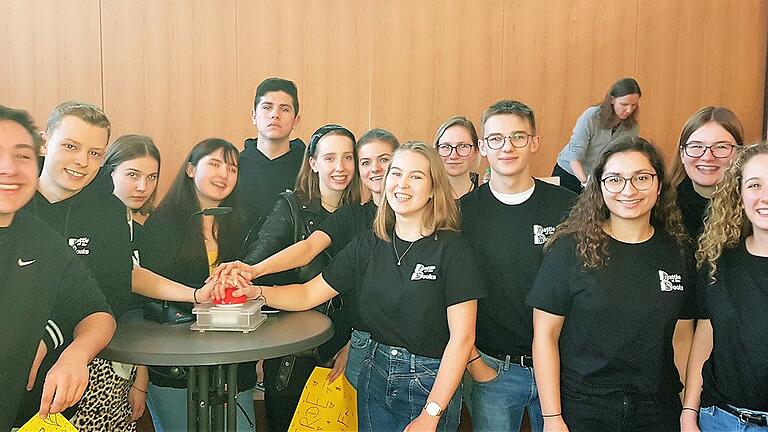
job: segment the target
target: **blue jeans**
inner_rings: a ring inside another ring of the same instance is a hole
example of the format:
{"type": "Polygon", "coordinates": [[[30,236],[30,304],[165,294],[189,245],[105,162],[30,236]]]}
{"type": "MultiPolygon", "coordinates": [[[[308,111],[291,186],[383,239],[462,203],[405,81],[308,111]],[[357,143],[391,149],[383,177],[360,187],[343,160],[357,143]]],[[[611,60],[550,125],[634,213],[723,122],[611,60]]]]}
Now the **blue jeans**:
{"type": "MultiPolygon", "coordinates": [[[[371,339],[371,348],[363,363],[362,369],[358,382],[358,405],[359,427],[361,431],[401,431],[414,419],[421,414],[435,381],[441,360],[412,354],[404,348],[387,346],[371,339]]],[[[454,431],[458,428],[461,406],[461,391],[459,387],[441,416],[436,431],[454,431]]]]}
{"type": "MultiPolygon", "coordinates": [[[[153,425],[156,432],[174,432],[187,430],[187,390],[169,387],[156,386],[150,382],[148,388],[147,405],[152,417],[153,425]]],[[[251,421],[255,422],[253,398],[252,389],[238,393],[237,398],[238,403],[246,412],[251,421]]],[[[237,431],[243,431],[255,430],[249,424],[240,408],[237,408],[237,431]]]]}
{"type": "Polygon", "coordinates": [[[527,408],[532,432],[539,432],[543,430],[543,421],[538,394],[534,377],[533,369],[516,364],[510,361],[502,361],[481,352],[482,360],[490,367],[497,370],[497,376],[491,380],[486,382],[465,381],[471,386],[468,405],[472,420],[473,430],[480,432],[489,431],[520,431],[524,410],[527,408]]]}
{"type": "MultiPolygon", "coordinates": [[[[768,427],[764,426],[759,426],[755,424],[742,422],[741,420],[732,414],[721,409],[716,406],[702,407],[699,414],[699,427],[702,432],[726,431],[743,432],[764,432],[768,431],[768,427]]],[[[752,411],[756,414],[763,414],[768,415],[768,412],[752,411]]]]}
{"type": "Polygon", "coordinates": [[[351,385],[356,389],[364,358],[367,356],[371,344],[370,333],[358,330],[353,330],[351,336],[348,358],[344,373],[351,385]]]}

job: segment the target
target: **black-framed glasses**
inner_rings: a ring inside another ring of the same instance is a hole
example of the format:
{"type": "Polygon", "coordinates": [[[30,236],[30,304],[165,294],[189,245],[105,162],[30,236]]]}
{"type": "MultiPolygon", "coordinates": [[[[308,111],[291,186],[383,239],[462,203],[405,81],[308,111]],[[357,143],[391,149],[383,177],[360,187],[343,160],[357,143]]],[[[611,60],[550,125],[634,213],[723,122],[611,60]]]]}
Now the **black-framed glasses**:
{"type": "Polygon", "coordinates": [[[654,173],[638,173],[629,178],[613,175],[605,177],[601,181],[606,190],[611,193],[619,193],[623,191],[628,181],[635,189],[639,191],[644,191],[649,189],[653,186],[654,178],[658,175],[654,173]]]}
{"type": "Polygon", "coordinates": [[[501,134],[491,134],[484,138],[487,146],[491,149],[496,150],[501,149],[504,145],[506,140],[509,140],[513,147],[518,148],[523,148],[528,145],[530,138],[532,135],[525,132],[516,132],[509,136],[505,136],[501,134]]]}
{"type": "Polygon", "coordinates": [[[733,144],[726,142],[718,142],[708,145],[702,142],[698,142],[694,141],[683,145],[682,147],[686,156],[693,158],[701,158],[705,153],[709,149],[714,158],[726,158],[730,156],[736,146],[733,144]]]}
{"type": "Polygon", "coordinates": [[[438,153],[442,157],[448,157],[455,151],[459,157],[465,157],[470,155],[474,146],[468,143],[459,143],[455,145],[452,145],[448,143],[443,143],[441,144],[437,144],[435,147],[438,153]]]}

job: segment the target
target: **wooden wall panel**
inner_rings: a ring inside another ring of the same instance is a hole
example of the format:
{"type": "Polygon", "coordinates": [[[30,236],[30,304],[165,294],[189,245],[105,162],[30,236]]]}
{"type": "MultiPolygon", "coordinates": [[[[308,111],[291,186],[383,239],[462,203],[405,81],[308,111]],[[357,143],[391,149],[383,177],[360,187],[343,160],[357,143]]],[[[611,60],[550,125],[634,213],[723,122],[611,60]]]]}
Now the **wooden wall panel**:
{"type": "Polygon", "coordinates": [[[236,39],[235,0],[206,1],[200,0],[168,1],[138,0],[127,2],[120,0],[102,0],[102,10],[104,38],[104,101],[105,107],[115,126],[115,137],[124,133],[143,133],[151,136],[161,150],[163,161],[161,172],[161,192],[167,188],[191,147],[203,139],[211,137],[226,138],[237,145],[243,139],[237,131],[239,119],[237,105],[236,39]]]}
{"type": "Polygon", "coordinates": [[[241,138],[255,136],[257,132],[251,122],[251,114],[256,86],[267,77],[277,76],[293,80],[298,86],[301,120],[293,135],[306,141],[313,131],[323,124],[331,122],[343,124],[358,135],[367,130],[369,125],[369,97],[371,52],[369,38],[375,30],[371,25],[371,6],[375,3],[352,0],[299,0],[277,3],[267,0],[237,0],[237,73],[237,104],[238,132],[241,138]]]}
{"type": "Polygon", "coordinates": [[[25,1],[1,0],[0,5],[0,60],[2,64],[2,84],[0,88],[0,103],[16,108],[23,108],[32,114],[41,129],[53,107],[66,100],[79,100],[102,105],[102,93],[99,14],[99,0],[35,0],[25,1]]]}
{"type": "Polygon", "coordinates": [[[766,23],[768,19],[768,3],[764,0],[711,0],[696,4],[702,7],[693,7],[689,0],[642,0],[639,5],[638,28],[638,60],[636,76],[643,90],[641,121],[641,133],[654,141],[671,157],[678,142],[680,132],[686,120],[701,107],[712,105],[723,105],[733,110],[745,126],[745,140],[755,140],[761,135],[763,116],[763,93],[765,84],[766,56],[766,23]]]}
{"type": "Polygon", "coordinates": [[[533,175],[550,176],[558,152],[568,141],[576,120],[589,105],[600,102],[613,82],[624,76],[632,76],[635,66],[635,28],[637,0],[626,1],[602,0],[553,0],[534,2],[527,0],[508,0],[505,5],[503,76],[501,98],[517,99],[529,105],[537,116],[537,131],[541,137],[541,147],[533,163],[533,175]]]}
{"type": "Polygon", "coordinates": [[[395,0],[376,3],[372,48],[374,54],[371,76],[372,91],[370,101],[371,127],[383,127],[395,133],[403,141],[418,139],[430,143],[438,127],[450,116],[463,115],[478,123],[482,109],[498,96],[501,89],[502,69],[501,65],[503,24],[502,14],[503,4],[501,0],[459,0],[455,1],[429,0],[414,2],[407,0],[395,0]]]}

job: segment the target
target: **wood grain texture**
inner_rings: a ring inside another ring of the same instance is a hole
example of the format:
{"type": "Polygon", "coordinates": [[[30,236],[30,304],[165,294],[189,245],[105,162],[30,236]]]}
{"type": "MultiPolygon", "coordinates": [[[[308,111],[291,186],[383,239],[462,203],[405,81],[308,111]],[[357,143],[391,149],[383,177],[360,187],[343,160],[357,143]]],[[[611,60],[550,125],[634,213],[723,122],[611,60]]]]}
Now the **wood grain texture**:
{"type": "Polygon", "coordinates": [[[2,84],[0,88],[0,103],[29,111],[35,119],[38,127],[43,127],[51,110],[59,103],[68,100],[77,100],[102,105],[102,100],[99,7],[99,0],[31,0],[27,1],[1,0],[0,5],[0,58],[2,62],[2,84]]]}
{"type": "Polygon", "coordinates": [[[437,129],[445,120],[454,115],[463,115],[477,123],[484,108],[497,98],[501,90],[502,71],[503,2],[499,0],[460,0],[454,1],[428,0],[417,2],[399,0],[376,3],[372,48],[375,56],[371,73],[372,88],[370,105],[371,127],[383,127],[395,133],[402,141],[415,140],[431,142],[437,129]]]}
{"type": "Polygon", "coordinates": [[[632,76],[635,68],[635,28],[637,0],[620,1],[608,0],[551,0],[536,2],[525,0],[508,0],[505,4],[504,49],[502,97],[517,99],[529,105],[535,112],[538,132],[542,143],[533,163],[533,175],[550,176],[557,155],[569,139],[576,120],[589,105],[601,102],[613,82],[624,76],[632,76]]]}
{"type": "Polygon", "coordinates": [[[277,3],[264,0],[29,0],[0,0],[0,54],[5,68],[0,103],[29,109],[42,125],[52,106],[66,99],[80,99],[103,105],[114,124],[114,137],[126,132],[151,134],[163,152],[161,191],[165,190],[189,149],[201,139],[218,135],[242,147],[242,139],[257,134],[250,120],[254,91],[261,79],[282,75],[298,84],[302,119],[294,135],[305,139],[321,124],[337,121],[359,134],[374,126],[394,131],[402,141],[414,139],[430,142],[437,127],[449,116],[462,114],[478,123],[482,110],[497,100],[510,97],[528,103],[535,111],[543,146],[533,162],[533,175],[549,176],[556,155],[569,138],[576,119],[588,105],[599,102],[615,79],[633,75],[642,86],[641,132],[671,156],[683,122],[701,106],[716,104],[731,107],[745,124],[747,140],[757,139],[762,126],[768,25],[768,0],[379,0],[295,0],[277,3]]]}
{"type": "Polygon", "coordinates": [[[237,131],[241,138],[257,135],[256,129],[250,124],[256,86],[265,78],[276,76],[294,81],[298,88],[301,120],[293,135],[306,141],[313,131],[325,123],[340,123],[359,135],[369,129],[369,93],[371,60],[370,35],[376,31],[371,25],[372,2],[352,0],[299,0],[277,3],[266,0],[237,0],[237,131]]]}
{"type": "Polygon", "coordinates": [[[768,19],[768,3],[764,0],[641,0],[638,8],[637,53],[638,59],[636,77],[644,91],[641,116],[641,133],[652,140],[671,157],[679,140],[679,134],[686,120],[701,107],[712,105],[723,105],[733,110],[744,124],[746,141],[759,139],[764,119],[763,103],[766,63],[766,23],[768,19]]]}
{"type": "Polygon", "coordinates": [[[141,133],[151,136],[161,151],[163,161],[161,169],[161,193],[167,188],[190,150],[197,142],[210,137],[220,137],[237,144],[242,139],[235,129],[237,122],[236,29],[234,0],[218,0],[214,2],[201,0],[166,1],[138,0],[127,2],[120,0],[102,0],[102,13],[104,37],[104,105],[112,120],[116,137],[124,133],[141,133]]]}

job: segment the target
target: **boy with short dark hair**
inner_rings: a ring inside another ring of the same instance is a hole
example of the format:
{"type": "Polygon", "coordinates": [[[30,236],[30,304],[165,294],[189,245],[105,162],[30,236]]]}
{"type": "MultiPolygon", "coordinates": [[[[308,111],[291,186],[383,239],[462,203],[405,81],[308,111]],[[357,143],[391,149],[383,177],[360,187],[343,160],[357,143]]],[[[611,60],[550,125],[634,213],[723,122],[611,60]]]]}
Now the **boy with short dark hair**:
{"type": "Polygon", "coordinates": [[[294,188],[297,175],[302,162],[305,145],[299,138],[290,141],[290,134],[299,122],[299,104],[296,85],[291,81],[280,78],[268,78],[257,86],[252,114],[253,123],[258,132],[258,137],[245,139],[245,147],[239,159],[239,177],[236,191],[241,194],[241,202],[247,214],[249,223],[259,227],[261,221],[270,214],[280,193],[294,188]]]}
{"type": "Polygon", "coordinates": [[[95,281],[83,264],[53,229],[33,215],[19,211],[34,196],[38,171],[37,158],[40,141],[31,119],[26,112],[0,106],[0,245],[0,292],[5,299],[13,299],[1,313],[0,338],[5,346],[0,361],[0,386],[4,393],[4,403],[0,405],[0,430],[9,430],[14,424],[21,401],[25,395],[24,388],[32,385],[39,359],[46,352],[40,341],[46,332],[46,325],[55,313],[59,322],[75,331],[68,336],[71,342],[48,371],[39,401],[39,411],[41,416],[62,411],[79,400],[88,382],[88,362],[107,345],[115,330],[115,322],[109,312],[109,308],[95,281]]]}
{"type": "Polygon", "coordinates": [[[483,137],[479,141],[480,153],[489,160],[491,174],[490,181],[461,198],[462,232],[471,244],[489,295],[479,300],[476,345],[467,368],[473,380],[468,401],[475,431],[519,430],[524,411],[527,407],[532,431],[542,431],[543,423],[532,367],[532,309],[526,305],[526,298],[542,260],[544,242],[567,213],[575,200],[575,195],[568,190],[531,178],[530,160],[539,147],[534,114],[529,107],[518,101],[502,100],[489,107],[482,115],[483,137]]]}

